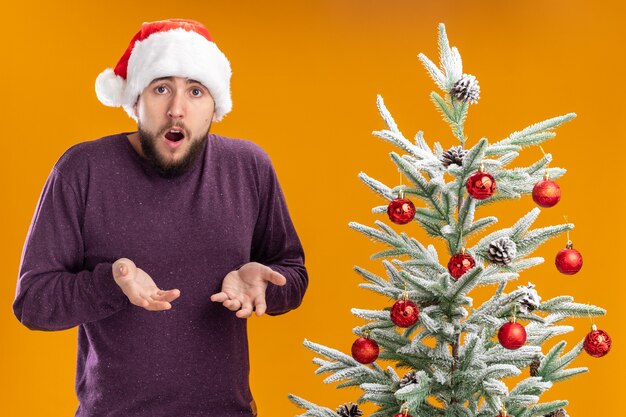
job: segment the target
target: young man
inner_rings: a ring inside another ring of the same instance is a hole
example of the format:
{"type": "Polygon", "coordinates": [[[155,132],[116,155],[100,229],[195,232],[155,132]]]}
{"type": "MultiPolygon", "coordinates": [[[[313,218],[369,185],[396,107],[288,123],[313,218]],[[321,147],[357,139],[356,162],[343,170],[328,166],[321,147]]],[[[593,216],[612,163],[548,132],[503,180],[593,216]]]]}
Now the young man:
{"type": "Polygon", "coordinates": [[[172,417],[225,417],[257,415],[248,381],[249,369],[246,320],[253,313],[282,314],[300,305],[308,284],[303,251],[269,157],[256,143],[209,134],[210,126],[230,111],[230,64],[201,23],[180,19],[144,23],[113,71],[107,68],[96,80],[96,93],[103,104],[123,107],[138,124],[138,132],[125,132],[74,145],[58,159],[43,189],[24,245],[13,312],[29,330],[61,330],[79,326],[76,389],[79,404],[76,417],[172,417]]]}

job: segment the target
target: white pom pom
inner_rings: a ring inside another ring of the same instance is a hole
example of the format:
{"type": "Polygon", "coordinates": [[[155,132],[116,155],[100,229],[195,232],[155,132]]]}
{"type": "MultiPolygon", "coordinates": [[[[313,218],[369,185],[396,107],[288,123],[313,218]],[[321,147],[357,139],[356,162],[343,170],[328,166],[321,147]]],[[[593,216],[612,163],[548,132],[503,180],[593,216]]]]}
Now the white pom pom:
{"type": "Polygon", "coordinates": [[[124,79],[116,75],[112,68],[108,68],[98,75],[95,85],[96,94],[99,100],[105,105],[113,107],[120,107],[123,103],[123,95],[126,83],[124,79]]]}

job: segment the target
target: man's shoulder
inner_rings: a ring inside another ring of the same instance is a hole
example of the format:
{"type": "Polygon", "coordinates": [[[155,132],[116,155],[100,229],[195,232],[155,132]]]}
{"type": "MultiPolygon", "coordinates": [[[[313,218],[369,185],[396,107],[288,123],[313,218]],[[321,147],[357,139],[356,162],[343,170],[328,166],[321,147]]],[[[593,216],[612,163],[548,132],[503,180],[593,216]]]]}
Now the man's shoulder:
{"type": "Polygon", "coordinates": [[[92,160],[97,159],[99,160],[112,158],[116,150],[120,149],[120,140],[124,139],[123,134],[119,133],[77,143],[69,147],[59,158],[55,164],[54,168],[63,174],[67,174],[72,172],[81,171],[87,168],[92,160]]]}
{"type": "Polygon", "coordinates": [[[259,164],[271,164],[270,158],[267,152],[258,144],[250,140],[238,138],[234,138],[213,134],[211,134],[210,140],[212,140],[215,148],[219,149],[222,154],[223,152],[223,157],[236,159],[241,161],[250,162],[255,162],[259,164]]]}

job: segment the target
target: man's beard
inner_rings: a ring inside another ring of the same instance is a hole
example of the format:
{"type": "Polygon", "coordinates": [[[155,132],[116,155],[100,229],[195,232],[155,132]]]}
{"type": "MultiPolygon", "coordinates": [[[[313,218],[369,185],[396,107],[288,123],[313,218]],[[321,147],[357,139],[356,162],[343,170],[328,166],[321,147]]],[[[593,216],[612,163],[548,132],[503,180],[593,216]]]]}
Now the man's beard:
{"type": "MultiPolygon", "coordinates": [[[[167,132],[168,128],[155,136],[138,126],[138,133],[140,138],[140,142],[143,153],[150,164],[157,172],[161,177],[168,178],[173,178],[181,175],[188,171],[200,155],[208,138],[210,126],[206,133],[198,137],[189,139],[191,143],[186,154],[179,161],[168,161],[157,151],[156,146],[157,141],[161,139],[161,133],[167,132]]],[[[186,138],[180,140],[187,140],[186,138]]]]}

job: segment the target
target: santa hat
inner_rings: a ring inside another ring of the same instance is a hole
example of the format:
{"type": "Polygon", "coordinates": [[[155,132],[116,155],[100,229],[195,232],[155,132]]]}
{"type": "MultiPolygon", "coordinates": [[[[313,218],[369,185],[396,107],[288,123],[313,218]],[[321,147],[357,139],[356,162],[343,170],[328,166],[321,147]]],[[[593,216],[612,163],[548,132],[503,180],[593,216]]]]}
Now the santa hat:
{"type": "Polygon", "coordinates": [[[218,48],[206,28],[200,22],[184,19],[169,19],[155,22],[144,22],[139,32],[135,35],[114,69],[109,68],[100,73],[96,80],[95,87],[98,99],[105,105],[115,107],[122,106],[132,119],[137,120],[133,107],[142,91],[156,78],[172,76],[186,77],[200,82],[208,89],[215,102],[215,114],[218,121],[232,109],[230,90],[231,67],[228,59],[218,48]]]}

